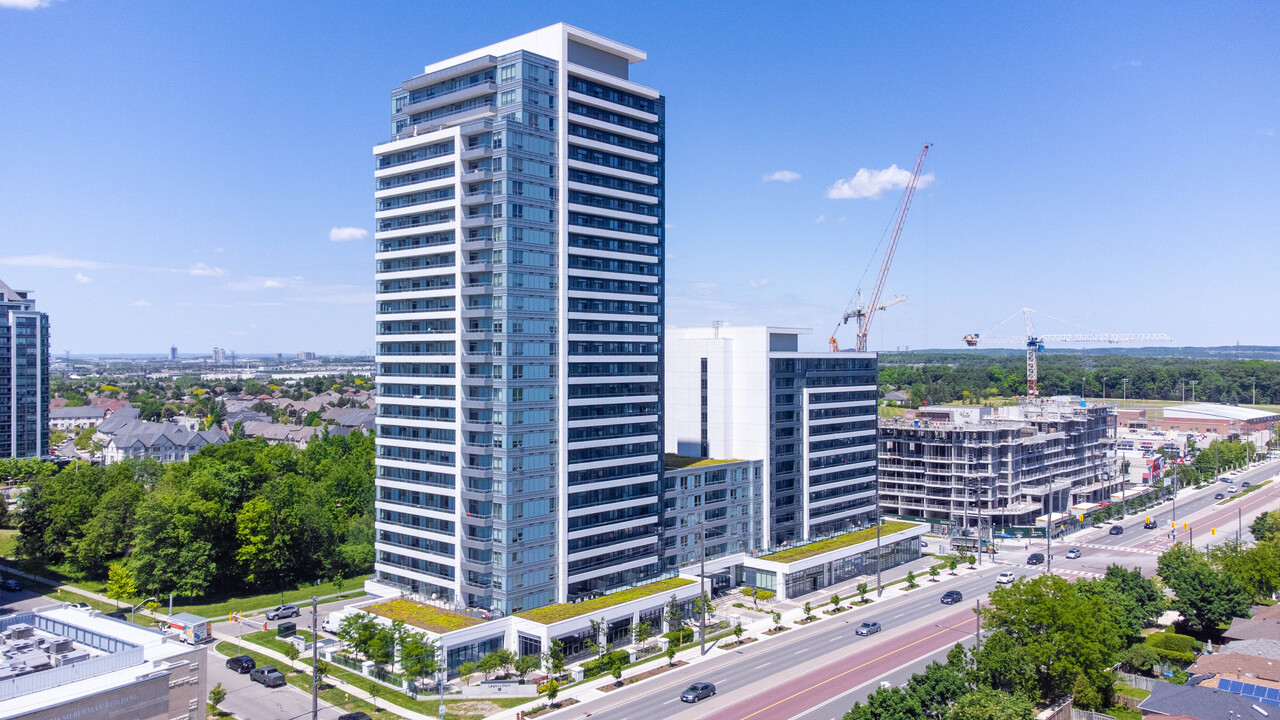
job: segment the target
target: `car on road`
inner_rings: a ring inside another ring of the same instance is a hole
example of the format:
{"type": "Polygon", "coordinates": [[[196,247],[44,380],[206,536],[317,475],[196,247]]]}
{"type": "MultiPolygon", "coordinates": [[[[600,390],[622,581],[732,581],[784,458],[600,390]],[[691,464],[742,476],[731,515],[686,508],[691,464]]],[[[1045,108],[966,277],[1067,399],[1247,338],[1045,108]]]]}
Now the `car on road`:
{"type": "Polygon", "coordinates": [[[714,684],[699,682],[693,684],[682,693],[681,698],[681,702],[694,703],[706,698],[714,696],[716,692],[714,684]]]}
{"type": "Polygon", "coordinates": [[[868,636],[879,632],[883,629],[879,622],[871,621],[863,621],[855,630],[855,635],[868,636]]]}
{"type": "Polygon", "coordinates": [[[256,668],[256,662],[252,657],[245,655],[241,655],[226,659],[226,668],[230,669],[239,674],[248,674],[256,668]]]}
{"type": "Polygon", "coordinates": [[[1236,487],[1232,485],[1228,487],[1227,492],[1230,494],[1236,493],[1238,491],[1236,487]]]}
{"type": "Polygon", "coordinates": [[[941,604],[954,604],[963,600],[963,595],[960,591],[954,590],[949,590],[941,596],[941,604]]]}
{"type": "Polygon", "coordinates": [[[10,578],[11,579],[6,579],[0,582],[0,586],[3,590],[15,592],[22,590],[22,586],[17,580],[10,578]]]}
{"type": "Polygon", "coordinates": [[[1219,500],[1225,499],[1225,494],[1221,492],[1219,492],[1214,495],[1214,499],[1219,500]]]}
{"type": "Polygon", "coordinates": [[[285,675],[273,666],[252,669],[249,674],[251,681],[260,683],[266,687],[271,688],[283,686],[287,683],[285,675]]]}
{"type": "Polygon", "coordinates": [[[1229,483],[1231,482],[1231,478],[1229,476],[1225,475],[1220,477],[1219,476],[1219,481],[1225,483],[1229,483]]]}
{"type": "Polygon", "coordinates": [[[340,715],[336,720],[372,720],[372,718],[367,714],[363,712],[354,712],[340,715]]]}
{"type": "Polygon", "coordinates": [[[1158,524],[1153,521],[1144,522],[1143,527],[1145,529],[1155,529],[1158,524]]]}
{"type": "Polygon", "coordinates": [[[1241,483],[1241,487],[1243,488],[1247,488],[1251,487],[1251,483],[1249,481],[1245,481],[1241,483]]]}
{"type": "Polygon", "coordinates": [[[1079,548],[1072,548],[1067,551],[1066,555],[1066,559],[1077,559],[1081,557],[1082,553],[1079,548]]]}
{"type": "Polygon", "coordinates": [[[1123,526],[1119,525],[1111,525],[1109,532],[1110,535],[1119,535],[1123,534],[1123,526]]]}
{"type": "Polygon", "coordinates": [[[998,576],[996,580],[997,584],[1013,584],[1016,580],[1016,575],[1011,571],[1003,571],[998,576]]]}
{"type": "Polygon", "coordinates": [[[1033,553],[1027,557],[1027,565],[1037,565],[1045,563],[1045,557],[1043,553],[1033,553]]]}
{"type": "Polygon", "coordinates": [[[267,620],[275,620],[295,617],[299,617],[301,613],[298,607],[293,604],[284,604],[267,611],[266,616],[267,620]]]}

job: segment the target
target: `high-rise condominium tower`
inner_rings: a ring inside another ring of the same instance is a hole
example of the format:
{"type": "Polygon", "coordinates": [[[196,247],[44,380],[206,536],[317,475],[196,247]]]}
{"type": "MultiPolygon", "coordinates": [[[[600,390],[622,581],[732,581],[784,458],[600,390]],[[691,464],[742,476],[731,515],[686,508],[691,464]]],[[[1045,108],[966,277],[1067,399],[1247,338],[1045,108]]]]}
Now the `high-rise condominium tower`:
{"type": "Polygon", "coordinates": [[[664,201],[663,99],[657,91],[629,80],[629,67],[647,56],[638,50],[568,25],[559,24],[436,63],[391,92],[391,139],[375,147],[378,416],[376,580],[429,598],[511,612],[595,594],[656,577],[662,570],[659,528],[663,390],[662,386],[664,201]]]}
{"type": "Polygon", "coordinates": [[[47,315],[35,310],[35,302],[28,291],[13,290],[0,280],[0,458],[17,457],[47,457],[49,445],[50,358],[49,353],[49,323],[47,315]]]}

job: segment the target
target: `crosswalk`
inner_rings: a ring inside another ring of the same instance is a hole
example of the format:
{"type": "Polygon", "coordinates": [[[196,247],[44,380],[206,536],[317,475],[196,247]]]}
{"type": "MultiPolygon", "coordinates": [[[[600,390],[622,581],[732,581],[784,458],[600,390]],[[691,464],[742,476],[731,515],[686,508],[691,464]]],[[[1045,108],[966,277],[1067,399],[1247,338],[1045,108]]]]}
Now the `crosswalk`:
{"type": "Polygon", "coordinates": [[[1161,549],[1142,548],[1128,547],[1122,547],[1090,543],[1077,543],[1070,546],[1077,547],[1111,551],[1132,552],[1159,556],[1164,551],[1161,549]]]}

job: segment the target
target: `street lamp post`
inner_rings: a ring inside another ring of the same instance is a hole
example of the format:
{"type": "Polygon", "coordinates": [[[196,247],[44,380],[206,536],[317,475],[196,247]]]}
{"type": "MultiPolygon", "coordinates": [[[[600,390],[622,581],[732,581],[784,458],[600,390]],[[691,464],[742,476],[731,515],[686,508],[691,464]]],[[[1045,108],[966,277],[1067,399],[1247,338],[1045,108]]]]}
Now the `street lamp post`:
{"type": "Polygon", "coordinates": [[[1250,379],[1252,384],[1252,403],[1250,404],[1256,405],[1256,377],[1251,375],[1250,379]]]}
{"type": "Polygon", "coordinates": [[[1192,403],[1195,404],[1195,386],[1201,382],[1198,380],[1189,380],[1187,383],[1191,385],[1192,393],[1192,403]]]}
{"type": "Polygon", "coordinates": [[[144,600],[131,608],[130,614],[131,618],[131,621],[135,619],[134,616],[136,614],[136,610],[143,605],[149,602],[157,601],[156,597],[152,596],[144,600]]]}
{"type": "Polygon", "coordinates": [[[1123,388],[1123,405],[1127,407],[1127,386],[1129,382],[1129,378],[1122,378],[1123,388]]]}
{"type": "Polygon", "coordinates": [[[319,716],[318,711],[318,694],[320,678],[318,660],[318,633],[317,629],[318,607],[318,597],[314,596],[310,598],[312,605],[312,621],[311,625],[313,657],[312,688],[312,720],[318,720],[319,716]]]}
{"type": "Polygon", "coordinates": [[[705,527],[700,520],[699,525],[700,549],[700,589],[701,595],[699,601],[699,605],[701,609],[700,633],[701,637],[701,655],[705,655],[706,651],[706,627],[707,595],[705,587],[705,527]]]}

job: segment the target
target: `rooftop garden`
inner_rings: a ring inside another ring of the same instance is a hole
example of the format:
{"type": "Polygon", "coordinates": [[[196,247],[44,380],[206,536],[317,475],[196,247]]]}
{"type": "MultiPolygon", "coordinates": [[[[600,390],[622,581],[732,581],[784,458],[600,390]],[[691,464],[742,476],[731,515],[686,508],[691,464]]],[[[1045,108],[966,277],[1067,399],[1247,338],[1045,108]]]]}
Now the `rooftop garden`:
{"type": "MultiPolygon", "coordinates": [[[[803,545],[789,548],[760,557],[760,559],[784,563],[793,562],[861,543],[876,538],[876,527],[870,527],[803,545]]],[[[882,537],[913,528],[918,524],[898,521],[887,521],[882,526],[882,537]]]]}
{"type": "Polygon", "coordinates": [[[692,583],[690,579],[676,577],[663,580],[579,602],[548,605],[519,613],[515,616],[546,625],[654,595],[661,594],[692,583]]]}
{"type": "Polygon", "coordinates": [[[420,604],[406,599],[396,599],[362,608],[369,613],[395,620],[400,620],[406,624],[432,632],[440,634],[480,624],[482,620],[428,605],[420,604]]]}
{"type": "Polygon", "coordinates": [[[713,459],[678,455],[669,453],[665,455],[665,467],[671,470],[704,467],[736,462],[741,462],[741,460],[735,459],[713,459]]]}

